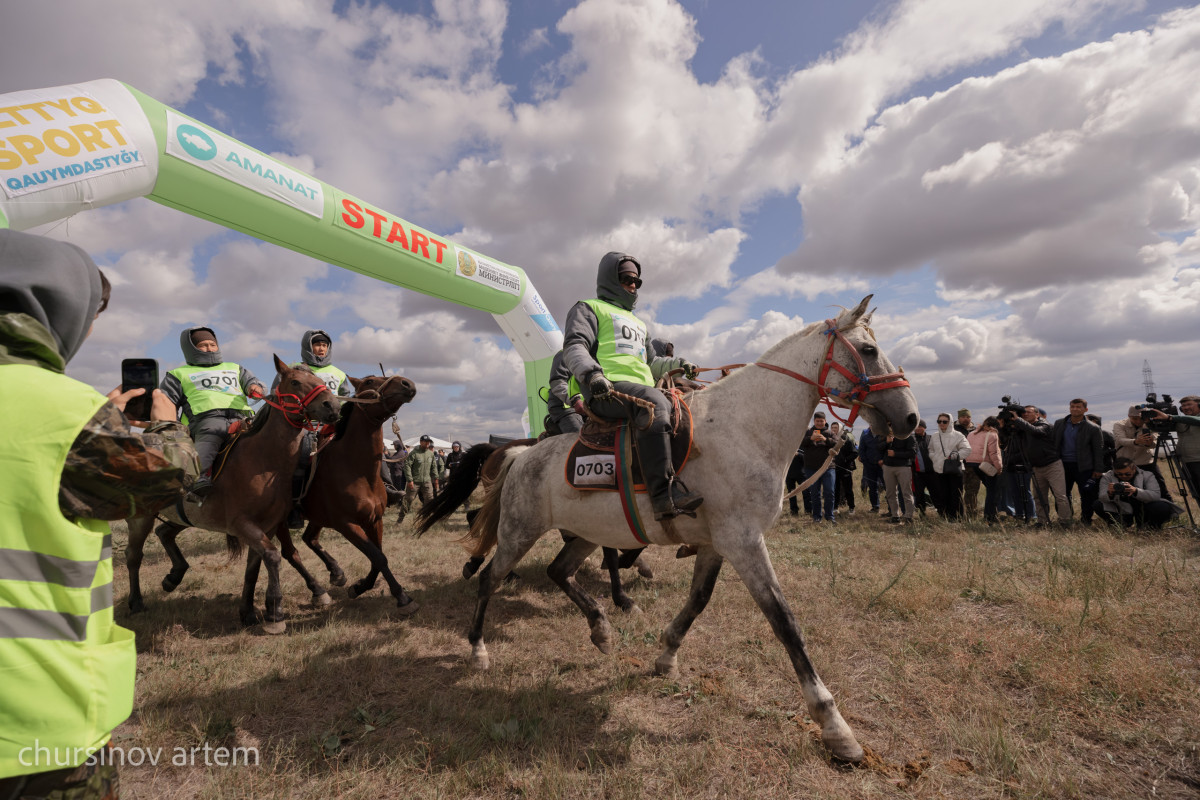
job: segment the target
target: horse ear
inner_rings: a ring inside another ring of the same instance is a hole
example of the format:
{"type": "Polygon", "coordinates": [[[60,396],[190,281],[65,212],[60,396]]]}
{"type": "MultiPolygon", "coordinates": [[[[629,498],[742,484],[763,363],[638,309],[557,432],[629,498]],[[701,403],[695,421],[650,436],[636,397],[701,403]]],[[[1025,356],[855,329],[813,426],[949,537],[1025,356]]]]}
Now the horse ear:
{"type": "Polygon", "coordinates": [[[278,374],[283,374],[288,368],[285,362],[280,359],[277,354],[273,354],[276,369],[278,374]]]}
{"type": "Polygon", "coordinates": [[[852,320],[857,321],[861,319],[866,311],[868,305],[873,297],[873,294],[865,296],[856,307],[851,311],[850,316],[852,320]]]}
{"type": "Polygon", "coordinates": [[[346,377],[350,381],[356,392],[360,390],[362,385],[365,383],[365,379],[361,379],[350,376],[346,377]]]}

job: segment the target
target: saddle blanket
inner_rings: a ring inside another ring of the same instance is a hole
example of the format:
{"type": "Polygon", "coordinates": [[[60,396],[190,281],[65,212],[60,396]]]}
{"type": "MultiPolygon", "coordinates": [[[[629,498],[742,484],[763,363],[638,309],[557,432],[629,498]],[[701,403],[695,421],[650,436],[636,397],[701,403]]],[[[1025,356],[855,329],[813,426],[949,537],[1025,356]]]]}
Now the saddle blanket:
{"type": "MultiPolygon", "coordinates": [[[[574,489],[586,491],[617,491],[618,453],[615,446],[617,429],[627,424],[597,426],[588,421],[569,453],[565,463],[565,480],[574,489]]],[[[682,472],[692,452],[692,435],[693,429],[691,412],[686,403],[680,402],[678,429],[671,439],[672,461],[676,475],[682,472]]],[[[635,493],[646,493],[635,437],[634,442],[632,472],[635,493]]]]}

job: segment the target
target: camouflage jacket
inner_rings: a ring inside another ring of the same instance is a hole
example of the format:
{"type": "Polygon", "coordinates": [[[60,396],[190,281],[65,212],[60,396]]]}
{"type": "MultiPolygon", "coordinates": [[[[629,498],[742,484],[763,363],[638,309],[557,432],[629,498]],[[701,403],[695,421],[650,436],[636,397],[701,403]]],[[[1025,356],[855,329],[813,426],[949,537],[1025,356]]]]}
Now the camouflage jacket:
{"type": "MultiPolygon", "coordinates": [[[[176,422],[154,422],[144,431],[132,427],[119,409],[107,401],[84,426],[69,450],[60,481],[59,504],[66,517],[113,520],[156,511],[177,501],[199,472],[196,452],[184,426],[176,422]]],[[[23,363],[63,373],[65,365],[48,330],[31,317],[23,314],[0,314],[0,364],[23,363]]]]}

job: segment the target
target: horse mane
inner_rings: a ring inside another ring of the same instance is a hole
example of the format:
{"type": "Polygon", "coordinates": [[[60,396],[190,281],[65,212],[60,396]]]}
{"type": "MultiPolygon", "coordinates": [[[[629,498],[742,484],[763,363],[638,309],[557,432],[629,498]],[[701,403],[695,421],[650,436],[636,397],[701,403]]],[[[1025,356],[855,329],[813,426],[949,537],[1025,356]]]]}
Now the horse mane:
{"type": "Polygon", "coordinates": [[[341,406],[340,416],[334,427],[334,432],[333,441],[337,441],[343,438],[348,428],[357,403],[347,403],[343,402],[341,406]]]}

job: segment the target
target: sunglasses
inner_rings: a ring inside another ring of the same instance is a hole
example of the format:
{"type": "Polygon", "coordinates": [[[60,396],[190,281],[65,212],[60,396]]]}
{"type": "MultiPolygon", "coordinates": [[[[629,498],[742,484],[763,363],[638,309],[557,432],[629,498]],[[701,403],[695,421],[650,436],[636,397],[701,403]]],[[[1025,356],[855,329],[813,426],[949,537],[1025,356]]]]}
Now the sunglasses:
{"type": "Polygon", "coordinates": [[[644,281],[635,275],[629,274],[619,276],[619,283],[623,285],[631,285],[636,288],[640,288],[644,281]]]}
{"type": "Polygon", "coordinates": [[[949,424],[949,420],[938,420],[937,422],[939,425],[948,424],[949,424]]]}

